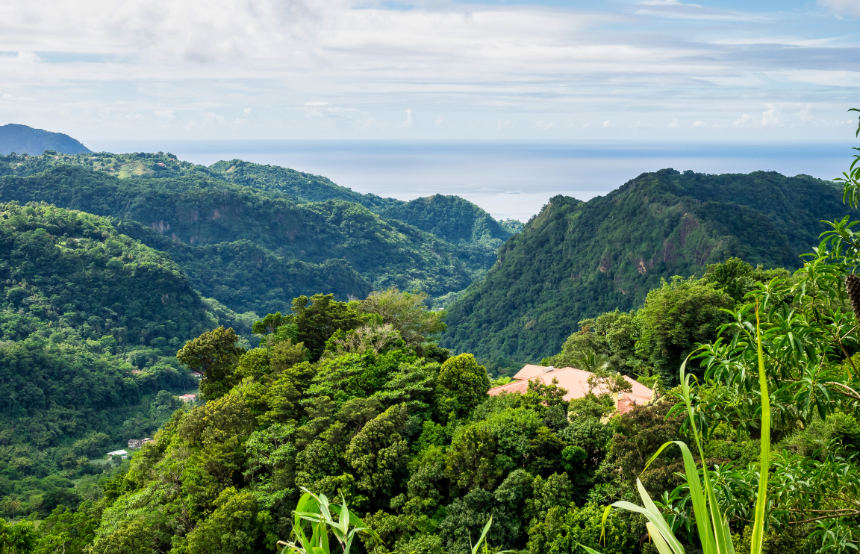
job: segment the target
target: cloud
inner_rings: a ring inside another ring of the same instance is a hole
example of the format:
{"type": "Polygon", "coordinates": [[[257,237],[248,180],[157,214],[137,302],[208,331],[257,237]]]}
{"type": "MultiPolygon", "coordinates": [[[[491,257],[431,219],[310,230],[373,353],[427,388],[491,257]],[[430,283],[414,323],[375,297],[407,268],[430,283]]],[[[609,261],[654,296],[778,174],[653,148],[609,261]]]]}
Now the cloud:
{"type": "Polygon", "coordinates": [[[726,21],[749,21],[750,19],[759,20],[763,19],[761,15],[732,11],[707,8],[700,4],[690,3],[684,3],[677,0],[647,0],[639,3],[640,8],[636,9],[635,14],[660,17],[672,19],[693,20],[726,21]]]}
{"type": "Polygon", "coordinates": [[[40,57],[35,53],[31,51],[23,50],[19,50],[16,55],[16,60],[20,63],[36,63],[40,61],[40,57]]]}
{"type": "Polygon", "coordinates": [[[856,0],[818,0],[818,4],[836,15],[854,17],[860,17],[860,3],[856,0]]]}
{"type": "Polygon", "coordinates": [[[761,126],[764,127],[773,126],[777,126],[782,125],[782,122],[780,114],[780,110],[775,105],[771,104],[761,113],[761,126]]]}
{"type": "Polygon", "coordinates": [[[753,122],[753,118],[748,113],[744,113],[740,116],[732,121],[732,126],[738,128],[745,127],[749,125],[753,122]]]}
{"type": "MultiPolygon", "coordinates": [[[[860,42],[839,29],[811,29],[805,13],[786,11],[767,19],[749,11],[716,10],[702,3],[673,0],[646,0],[618,10],[612,3],[584,8],[509,3],[460,4],[457,0],[416,0],[409,10],[387,9],[385,2],[289,0],[220,0],[202,10],[197,0],[127,0],[118,4],[103,0],[39,3],[28,0],[0,1],[0,82],[6,95],[33,100],[17,110],[56,121],[55,128],[80,126],[94,133],[158,135],[196,120],[195,133],[206,136],[199,115],[205,112],[245,120],[241,130],[249,136],[305,137],[366,137],[383,131],[398,137],[407,126],[415,136],[492,137],[510,127],[509,135],[542,137],[554,121],[554,132],[580,139],[604,124],[608,136],[649,136],[647,129],[659,129],[671,137],[683,136],[695,119],[723,122],[723,129],[774,130],[778,125],[760,113],[769,106],[797,111],[794,105],[809,104],[809,114],[835,113],[833,105],[860,94],[860,72],[845,64],[860,53],[860,42]],[[138,127],[124,126],[133,113],[146,115],[138,127]],[[737,122],[738,114],[750,114],[752,121],[737,122]],[[158,113],[171,110],[175,121],[158,113]],[[741,18],[757,25],[736,25],[741,18]],[[579,124],[591,120],[590,130],[579,124]]],[[[820,1],[846,14],[851,11],[848,2],[820,1]]],[[[817,119],[806,122],[783,115],[782,121],[815,126],[817,119]]]]}

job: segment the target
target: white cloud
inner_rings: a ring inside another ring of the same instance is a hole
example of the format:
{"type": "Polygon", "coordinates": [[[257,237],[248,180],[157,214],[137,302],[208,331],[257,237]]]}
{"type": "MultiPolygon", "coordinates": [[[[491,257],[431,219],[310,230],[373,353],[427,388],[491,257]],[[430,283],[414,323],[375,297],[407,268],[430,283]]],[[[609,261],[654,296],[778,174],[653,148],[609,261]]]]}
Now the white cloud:
{"type": "Polygon", "coordinates": [[[202,117],[204,124],[211,125],[220,125],[224,123],[225,119],[222,115],[212,112],[207,111],[202,114],[202,117]]]}
{"type": "Polygon", "coordinates": [[[684,3],[677,0],[646,0],[639,3],[640,8],[636,10],[636,14],[674,19],[693,20],[728,21],[746,21],[752,18],[758,20],[763,18],[759,15],[755,15],[733,11],[707,8],[700,4],[690,3],[684,3]]]}
{"type": "MultiPolygon", "coordinates": [[[[800,114],[800,105],[808,105],[808,121],[783,115],[788,124],[819,125],[816,113],[835,120],[833,104],[860,93],[860,72],[837,63],[831,70],[819,60],[845,58],[845,48],[858,48],[854,38],[818,30],[803,33],[805,20],[790,29],[760,18],[755,26],[735,26],[733,17],[753,21],[755,14],[722,10],[676,0],[647,0],[613,13],[609,4],[587,9],[549,8],[533,5],[458,5],[456,0],[421,0],[410,10],[387,10],[375,1],[357,8],[352,0],[220,0],[202,7],[197,0],[86,0],[40,3],[29,0],[0,1],[0,82],[9,97],[31,99],[15,112],[50,120],[72,132],[76,126],[95,134],[163,136],[166,129],[191,125],[187,138],[210,137],[218,123],[211,119],[205,132],[201,113],[221,114],[225,130],[238,117],[247,136],[308,137],[367,137],[379,132],[400,137],[409,126],[414,136],[493,137],[503,129],[516,129],[508,135],[541,137],[554,121],[554,133],[587,138],[587,120],[610,136],[650,136],[648,129],[682,137],[692,120],[721,121],[726,132],[742,127],[755,132],[776,128],[769,116],[757,117],[768,104],[800,114]],[[691,32],[673,19],[706,19],[691,32]],[[141,125],[132,128],[123,123],[134,114],[145,114],[141,125]],[[414,112],[430,115],[416,124],[414,112]],[[754,114],[737,124],[738,114],[754,114]],[[655,14],[668,20],[654,25],[655,14]]],[[[820,0],[846,14],[850,11],[847,2],[820,0]]]]}
{"type": "Polygon", "coordinates": [[[838,15],[845,16],[860,17],[860,3],[856,0],[818,0],[818,4],[828,10],[838,15]]]}
{"type": "Polygon", "coordinates": [[[744,113],[732,121],[732,127],[745,127],[751,124],[753,120],[752,115],[751,117],[748,113],[744,113]]]}
{"type": "Polygon", "coordinates": [[[40,61],[39,56],[35,53],[31,51],[23,50],[19,50],[16,56],[16,60],[20,63],[36,63],[40,61]]]}
{"type": "Polygon", "coordinates": [[[769,104],[765,110],[761,114],[761,126],[764,127],[782,125],[782,122],[779,108],[773,104],[769,104]]]}
{"type": "Polygon", "coordinates": [[[691,127],[694,128],[700,128],[706,126],[705,122],[701,120],[696,120],[691,123],[691,127]]]}

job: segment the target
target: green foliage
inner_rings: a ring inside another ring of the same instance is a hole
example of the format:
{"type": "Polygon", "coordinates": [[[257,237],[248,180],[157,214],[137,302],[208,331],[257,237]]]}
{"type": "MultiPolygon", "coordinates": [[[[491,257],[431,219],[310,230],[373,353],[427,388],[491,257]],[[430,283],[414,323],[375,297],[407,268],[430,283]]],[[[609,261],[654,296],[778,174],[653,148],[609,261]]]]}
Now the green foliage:
{"type": "Polygon", "coordinates": [[[632,552],[636,545],[636,538],[629,532],[628,525],[616,514],[612,514],[604,521],[602,508],[592,503],[588,503],[580,507],[573,504],[564,507],[554,506],[548,510],[546,515],[542,520],[534,519],[529,530],[530,539],[525,552],[537,554],[558,554],[581,551],[577,548],[582,546],[599,547],[604,554],[620,554],[632,552]]]}
{"type": "Polygon", "coordinates": [[[297,340],[307,348],[312,361],[319,359],[324,349],[327,341],[336,330],[352,330],[366,321],[352,304],[336,301],[333,294],[316,294],[311,297],[301,296],[294,299],[292,303],[292,309],[297,330],[297,340]]]}
{"type": "Polygon", "coordinates": [[[671,375],[698,343],[706,342],[715,337],[715,330],[722,324],[728,322],[730,316],[722,310],[734,307],[734,303],[729,295],[699,280],[678,278],[648,293],[643,306],[636,314],[636,321],[641,334],[635,345],[638,354],[661,374],[666,382],[675,382],[671,375]]]}
{"type": "MultiPolygon", "coordinates": [[[[840,191],[832,183],[802,176],[788,178],[768,171],[749,174],[708,175],[667,170],[643,174],[613,192],[585,203],[558,195],[499,251],[498,261],[483,280],[477,282],[446,308],[448,329],[440,343],[459,351],[468,351],[496,367],[511,367],[557,353],[565,339],[577,330],[577,322],[609,310],[629,310],[642,305],[649,290],[675,275],[702,275],[708,266],[733,256],[768,267],[799,267],[798,255],[808,250],[824,227],[820,221],[844,214],[840,191]]],[[[726,293],[734,296],[744,289],[741,283],[726,293]]]]}
{"type": "Polygon", "coordinates": [[[473,355],[469,354],[461,354],[445,361],[442,365],[437,381],[437,401],[442,418],[456,418],[465,416],[484,399],[489,388],[489,378],[485,368],[477,363],[473,355]]]}
{"type": "Polygon", "coordinates": [[[115,470],[115,464],[105,464],[105,452],[126,447],[128,439],[150,436],[182,403],[174,395],[195,389],[198,384],[172,356],[181,343],[231,316],[228,311],[199,297],[176,264],[160,253],[118,232],[111,222],[103,218],[45,205],[21,205],[0,203],[0,399],[0,516],[45,518],[59,505],[71,508],[98,495],[96,483],[98,474],[115,470]]]}
{"type": "Polygon", "coordinates": [[[23,522],[9,523],[0,518],[0,550],[5,554],[24,554],[32,552],[36,542],[37,534],[31,522],[23,522]]]}
{"type": "Polygon", "coordinates": [[[427,294],[414,294],[406,292],[401,292],[395,288],[391,288],[384,291],[371,293],[367,298],[359,303],[359,311],[380,315],[383,323],[391,325],[399,332],[404,341],[409,345],[415,347],[434,337],[446,328],[442,320],[445,313],[438,311],[427,311],[425,304],[427,294]]]}
{"type": "MultiPolygon", "coordinates": [[[[497,247],[508,234],[495,221],[475,216],[475,242],[449,242],[442,229],[437,236],[396,218],[378,215],[384,210],[404,202],[359,194],[338,186],[323,178],[276,167],[236,161],[218,163],[209,168],[180,161],[170,154],[100,154],[0,157],[0,201],[41,201],[115,218],[121,232],[167,254],[184,269],[195,289],[237,311],[264,313],[270,309],[286,310],[286,299],[319,291],[333,292],[340,299],[366,296],[373,288],[384,289],[395,285],[404,290],[424,290],[435,297],[461,290],[493,264],[497,247]],[[497,229],[485,240],[484,227],[497,229]]],[[[479,213],[480,209],[458,198],[457,203],[479,213]]],[[[424,208],[435,213],[439,210],[433,202],[424,208]]],[[[413,215],[420,218],[421,205],[413,215]]]]}
{"type": "Polygon", "coordinates": [[[294,521],[293,532],[296,536],[296,542],[278,542],[279,546],[284,546],[283,553],[290,552],[301,554],[330,554],[329,533],[333,535],[344,554],[348,554],[352,546],[355,536],[359,533],[368,531],[361,520],[349,511],[345,499],[340,505],[330,504],[325,494],[315,495],[305,489],[297,504],[294,514],[294,521]],[[311,533],[309,538],[305,531],[305,522],[310,523],[311,533]]]}
{"type": "Polygon", "coordinates": [[[255,496],[249,491],[238,492],[235,488],[231,487],[222,491],[214,503],[216,508],[209,517],[187,535],[187,551],[191,554],[207,554],[215,552],[251,553],[263,550],[261,533],[256,521],[257,503],[255,496]]]}
{"type": "Polygon", "coordinates": [[[204,333],[198,337],[187,342],[177,354],[177,359],[190,369],[201,374],[200,391],[203,397],[210,400],[218,398],[228,392],[236,382],[234,375],[236,365],[244,351],[237,343],[238,337],[232,328],[226,329],[222,326],[204,333]]]}
{"type": "Polygon", "coordinates": [[[404,203],[394,205],[381,212],[384,216],[405,222],[454,244],[484,246],[494,251],[498,249],[506,239],[516,232],[507,229],[479,207],[459,197],[436,194],[432,196],[420,198],[404,203]]]}

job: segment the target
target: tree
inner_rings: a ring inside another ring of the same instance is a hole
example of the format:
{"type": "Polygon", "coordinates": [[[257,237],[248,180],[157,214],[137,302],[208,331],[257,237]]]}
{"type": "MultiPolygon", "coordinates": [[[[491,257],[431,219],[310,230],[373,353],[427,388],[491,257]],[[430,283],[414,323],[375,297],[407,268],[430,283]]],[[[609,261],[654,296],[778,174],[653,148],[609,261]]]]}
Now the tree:
{"type": "Polygon", "coordinates": [[[244,349],[237,345],[238,337],[233,329],[221,326],[187,342],[177,354],[177,358],[192,370],[203,374],[200,385],[201,396],[208,400],[214,399],[226,394],[235,383],[233,374],[240,356],[244,353],[244,349]]]}
{"type": "Polygon", "coordinates": [[[490,381],[484,366],[479,365],[472,354],[462,354],[448,359],[442,366],[437,381],[437,403],[440,415],[444,421],[451,417],[458,418],[465,416],[486,398],[486,394],[490,387],[490,381]]]}
{"type": "Polygon", "coordinates": [[[648,361],[662,376],[667,383],[677,383],[677,369],[685,358],[699,344],[715,339],[720,325],[729,321],[730,317],[723,310],[733,308],[734,302],[728,294],[701,280],[676,277],[670,282],[664,282],[662,287],[649,292],[644,305],[636,314],[636,321],[641,333],[636,345],[636,352],[648,361]]]}
{"type": "Polygon", "coordinates": [[[297,341],[302,342],[309,352],[310,360],[315,361],[319,359],[325,348],[326,342],[337,329],[348,330],[358,327],[366,320],[352,305],[344,302],[334,301],[334,294],[316,294],[309,298],[303,295],[293,299],[292,308],[297,329],[297,341]]]}
{"type": "Polygon", "coordinates": [[[253,494],[249,491],[237,491],[233,486],[223,490],[215,501],[216,509],[187,535],[188,554],[207,554],[217,552],[250,553],[265,550],[259,526],[256,521],[257,503],[253,494]]]}
{"type": "Polygon", "coordinates": [[[402,435],[408,416],[406,404],[398,404],[389,408],[366,424],[362,428],[352,439],[347,447],[345,457],[347,462],[355,472],[358,488],[372,497],[390,497],[393,491],[403,485],[403,478],[407,476],[406,465],[408,458],[408,444],[402,435]]]}
{"type": "Polygon", "coordinates": [[[442,320],[444,313],[440,311],[430,312],[425,305],[427,294],[423,293],[414,294],[400,291],[394,287],[383,291],[372,292],[367,298],[359,303],[359,308],[362,312],[378,314],[382,319],[383,323],[391,325],[398,330],[406,343],[414,347],[424,342],[427,338],[442,332],[446,327],[442,320]]]}
{"type": "Polygon", "coordinates": [[[37,535],[32,523],[28,522],[7,523],[2,519],[0,519],[0,552],[11,554],[26,554],[32,552],[37,540],[37,535]]]}

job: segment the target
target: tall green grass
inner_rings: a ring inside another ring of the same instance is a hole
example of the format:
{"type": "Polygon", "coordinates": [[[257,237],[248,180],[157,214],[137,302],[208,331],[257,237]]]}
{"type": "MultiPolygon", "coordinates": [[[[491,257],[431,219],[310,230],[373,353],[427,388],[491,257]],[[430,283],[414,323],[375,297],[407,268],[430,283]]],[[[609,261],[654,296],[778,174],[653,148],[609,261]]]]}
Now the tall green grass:
{"type": "Polygon", "coordinates": [[[282,546],[281,554],[331,554],[330,532],[343,553],[349,554],[356,534],[362,532],[371,532],[357,516],[350,512],[344,499],[340,505],[330,503],[325,494],[316,495],[303,488],[303,492],[293,513],[294,517],[293,533],[295,540],[287,542],[279,541],[277,546],[282,546]]]}
{"type": "MultiPolygon", "coordinates": [[[[692,401],[690,383],[692,376],[686,373],[686,359],[680,369],[682,397],[686,405],[687,413],[702,466],[700,479],[699,470],[689,446],[682,441],[671,441],[664,443],[648,461],[646,468],[668,447],[676,444],[682,453],[686,482],[690,492],[696,526],[703,554],[735,554],[728,522],[719,505],[706,465],[701,431],[696,427],[692,401]]],[[[758,305],[756,305],[756,336],[761,408],[760,473],[750,554],[761,554],[763,547],[768,476],[770,464],[770,438],[771,416],[767,382],[761,338],[758,305]]],[[[636,484],[642,502],[641,506],[625,501],[618,501],[607,507],[603,515],[604,526],[611,509],[616,508],[642,514],[647,518],[646,527],[650,537],[660,554],[683,554],[685,550],[662,515],[639,479],[636,484]]],[[[596,550],[580,545],[589,554],[601,554],[596,550]]]]}
{"type": "MultiPolygon", "coordinates": [[[[277,546],[282,547],[281,554],[332,554],[331,534],[343,554],[349,554],[357,533],[368,533],[379,539],[374,532],[364,524],[362,520],[349,511],[345,499],[341,499],[341,505],[331,504],[326,496],[322,494],[316,495],[302,487],[303,492],[294,511],[293,541],[279,541],[277,546]]],[[[471,546],[471,554],[488,553],[486,538],[492,524],[492,515],[485,525],[477,542],[471,546]]],[[[508,554],[514,551],[497,551],[497,554],[508,554]]]]}

